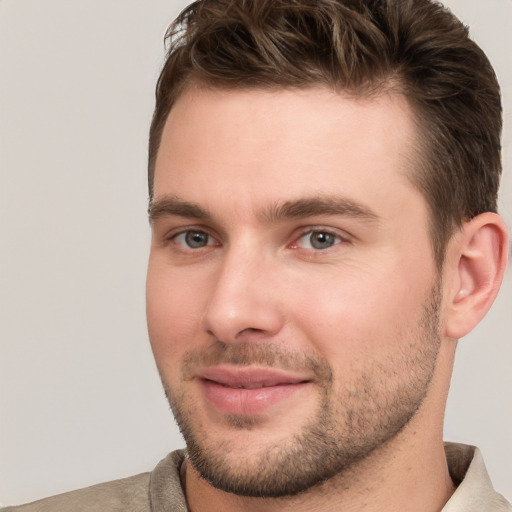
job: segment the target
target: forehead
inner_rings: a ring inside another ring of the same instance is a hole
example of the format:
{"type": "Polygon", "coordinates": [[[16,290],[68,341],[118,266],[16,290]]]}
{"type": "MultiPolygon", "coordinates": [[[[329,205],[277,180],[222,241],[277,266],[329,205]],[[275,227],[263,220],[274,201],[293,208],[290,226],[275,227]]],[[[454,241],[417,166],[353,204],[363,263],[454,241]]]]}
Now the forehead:
{"type": "Polygon", "coordinates": [[[371,188],[384,193],[398,184],[402,190],[414,191],[408,178],[412,172],[416,133],[412,111],[402,95],[388,94],[365,99],[335,92],[323,87],[286,90],[214,90],[192,86],[182,94],[171,111],[164,128],[156,162],[154,196],[174,194],[194,195],[194,200],[209,201],[208,194],[214,190],[231,202],[278,201],[330,192],[363,196],[371,188]]]}

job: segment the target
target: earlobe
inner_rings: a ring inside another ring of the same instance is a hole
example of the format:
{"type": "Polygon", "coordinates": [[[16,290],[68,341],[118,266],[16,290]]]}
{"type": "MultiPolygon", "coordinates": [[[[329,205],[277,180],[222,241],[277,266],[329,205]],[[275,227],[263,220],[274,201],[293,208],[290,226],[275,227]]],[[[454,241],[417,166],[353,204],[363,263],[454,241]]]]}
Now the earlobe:
{"type": "Polygon", "coordinates": [[[508,260],[508,230],[501,217],[493,213],[484,213],[464,223],[461,232],[454,239],[454,246],[447,262],[452,279],[451,294],[448,298],[445,334],[451,338],[458,339],[469,333],[480,321],[485,315],[491,306],[499,290],[508,260]]]}

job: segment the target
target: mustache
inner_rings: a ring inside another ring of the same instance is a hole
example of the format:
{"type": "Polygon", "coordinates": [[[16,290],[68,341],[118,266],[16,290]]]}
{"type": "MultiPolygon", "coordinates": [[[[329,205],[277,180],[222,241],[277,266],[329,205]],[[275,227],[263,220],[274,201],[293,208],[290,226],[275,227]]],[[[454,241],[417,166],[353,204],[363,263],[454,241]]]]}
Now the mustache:
{"type": "Polygon", "coordinates": [[[244,366],[255,365],[262,366],[266,368],[275,368],[287,371],[309,371],[314,375],[315,379],[326,385],[332,383],[333,375],[331,368],[326,359],[319,356],[287,350],[277,344],[247,343],[238,343],[228,344],[217,340],[210,345],[201,349],[190,351],[185,354],[182,366],[182,380],[192,380],[199,369],[223,364],[244,366]]]}

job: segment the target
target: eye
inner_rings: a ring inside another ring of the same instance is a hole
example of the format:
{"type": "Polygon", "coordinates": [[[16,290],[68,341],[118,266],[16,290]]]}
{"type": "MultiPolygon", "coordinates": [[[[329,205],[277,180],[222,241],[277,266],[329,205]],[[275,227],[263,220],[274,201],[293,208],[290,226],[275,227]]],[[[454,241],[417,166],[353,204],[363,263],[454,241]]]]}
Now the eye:
{"type": "Polygon", "coordinates": [[[207,233],[197,230],[188,230],[178,234],[173,237],[174,242],[179,245],[184,246],[190,249],[197,249],[208,246],[214,245],[215,243],[214,239],[207,233]]]}
{"type": "Polygon", "coordinates": [[[329,232],[325,231],[318,230],[316,231],[311,231],[305,234],[299,238],[296,244],[298,247],[306,249],[325,250],[341,242],[342,241],[341,237],[335,235],[329,232]]]}

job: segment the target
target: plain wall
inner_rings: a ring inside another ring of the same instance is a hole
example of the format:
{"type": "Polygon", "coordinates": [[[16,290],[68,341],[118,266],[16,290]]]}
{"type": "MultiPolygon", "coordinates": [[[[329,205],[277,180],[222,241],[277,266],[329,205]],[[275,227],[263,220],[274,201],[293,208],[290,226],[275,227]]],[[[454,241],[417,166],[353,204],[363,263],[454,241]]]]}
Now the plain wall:
{"type": "MultiPolygon", "coordinates": [[[[0,0],[0,405],[0,505],[13,504],[152,469],[167,452],[183,445],[163,394],[150,351],[145,324],[144,285],[149,243],[146,173],[147,133],[152,112],[154,85],[164,56],[162,39],[166,26],[186,3],[178,0],[0,0]]],[[[459,345],[446,422],[446,438],[480,445],[496,488],[512,500],[512,277],[509,269],[501,295],[487,319],[459,345]]],[[[508,0],[452,0],[447,2],[472,29],[474,38],[485,48],[494,64],[504,90],[505,112],[505,176],[502,187],[501,210],[510,226],[512,218],[512,76],[509,53],[512,46],[512,2],[508,0]]]]}

